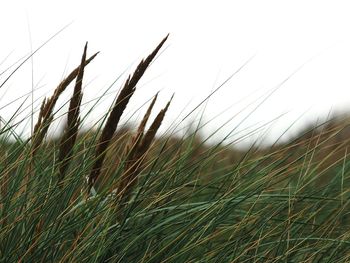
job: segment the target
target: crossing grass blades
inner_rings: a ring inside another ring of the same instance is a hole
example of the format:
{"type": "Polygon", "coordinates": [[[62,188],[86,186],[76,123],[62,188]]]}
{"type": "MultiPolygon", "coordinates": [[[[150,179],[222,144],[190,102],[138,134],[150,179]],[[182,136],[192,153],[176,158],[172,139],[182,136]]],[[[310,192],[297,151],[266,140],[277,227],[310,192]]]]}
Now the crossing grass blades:
{"type": "Polygon", "coordinates": [[[2,122],[0,141],[2,153],[0,159],[0,262],[346,262],[350,261],[349,221],[350,203],[349,161],[347,156],[348,136],[342,135],[341,143],[335,140],[348,124],[344,121],[319,126],[290,142],[263,149],[253,146],[243,151],[221,141],[214,145],[207,144],[199,126],[186,136],[180,137],[169,134],[155,138],[170,106],[171,100],[158,113],[153,111],[159,94],[154,94],[139,124],[137,128],[125,128],[120,121],[131,99],[137,92],[137,85],[167,40],[168,35],[158,45],[136,68],[126,79],[109,110],[98,128],[87,131],[80,130],[85,116],[81,115],[83,93],[84,69],[97,57],[97,53],[89,57],[86,43],[80,63],[55,89],[52,96],[43,100],[31,138],[23,139],[15,131],[13,122],[2,122]],[[70,84],[74,84],[62,133],[57,140],[49,137],[48,130],[57,116],[56,105],[61,95],[69,89],[70,84]]]}

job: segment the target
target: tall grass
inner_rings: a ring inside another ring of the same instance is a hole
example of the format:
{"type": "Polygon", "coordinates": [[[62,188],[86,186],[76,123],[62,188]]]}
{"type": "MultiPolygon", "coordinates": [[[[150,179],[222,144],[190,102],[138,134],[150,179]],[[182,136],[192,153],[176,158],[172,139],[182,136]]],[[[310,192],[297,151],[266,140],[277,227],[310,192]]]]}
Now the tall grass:
{"type": "Polygon", "coordinates": [[[339,135],[344,128],[338,125],[324,125],[308,132],[287,144],[261,150],[252,147],[244,151],[238,151],[221,143],[208,146],[198,136],[200,127],[186,137],[178,138],[171,135],[156,138],[156,134],[171,107],[169,101],[146,129],[158,95],[155,95],[135,132],[118,128],[119,121],[131,98],[137,91],[137,84],[166,41],[166,36],[150,55],[140,62],[133,74],[128,77],[106,117],[106,121],[99,131],[79,132],[81,121],[80,112],[84,69],[94,58],[96,54],[87,59],[87,45],[85,46],[80,65],[59,84],[52,97],[43,101],[33,135],[29,140],[10,140],[14,133],[8,124],[1,126],[0,185],[0,262],[346,262],[350,260],[349,247],[349,163],[347,155],[347,135],[339,135]],[[67,115],[67,122],[60,139],[54,141],[46,136],[55,114],[54,109],[58,98],[74,79],[76,80],[67,115]]]}

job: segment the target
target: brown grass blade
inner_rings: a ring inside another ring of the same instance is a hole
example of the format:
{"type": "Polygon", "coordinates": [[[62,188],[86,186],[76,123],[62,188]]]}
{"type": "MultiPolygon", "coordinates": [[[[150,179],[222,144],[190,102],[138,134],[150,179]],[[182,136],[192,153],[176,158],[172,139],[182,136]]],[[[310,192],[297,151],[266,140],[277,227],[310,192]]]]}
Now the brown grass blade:
{"type": "Polygon", "coordinates": [[[119,122],[120,118],[126,107],[131,97],[134,93],[137,84],[154,58],[165,42],[169,36],[166,36],[160,43],[152,53],[144,60],[140,62],[132,76],[129,75],[116,101],[108,118],[105,126],[99,139],[98,144],[96,148],[95,161],[88,179],[88,185],[89,191],[100,174],[104,159],[106,154],[106,150],[115,131],[119,122]]]}
{"type": "Polygon", "coordinates": [[[59,154],[59,160],[58,158],[60,164],[59,171],[60,180],[63,180],[66,171],[69,165],[72,155],[73,149],[77,136],[79,124],[80,123],[79,116],[82,97],[82,82],[84,74],[84,70],[86,59],[87,43],[86,43],[82,57],[80,66],[78,72],[74,89],[73,95],[70,101],[69,111],[68,112],[67,125],[61,140],[59,154]]]}
{"type": "Polygon", "coordinates": [[[134,159],[135,151],[136,151],[138,147],[140,142],[141,142],[144,135],[144,130],[153,108],[158,96],[158,92],[153,99],[144,116],[139,126],[135,136],[132,138],[131,142],[127,148],[125,153],[124,156],[128,156],[128,158],[134,159]]]}
{"type": "Polygon", "coordinates": [[[140,143],[140,148],[137,150],[139,151],[141,155],[145,154],[146,152],[149,148],[152,142],[155,137],[156,133],[161,125],[161,124],[168,109],[170,105],[174,95],[173,95],[169,101],[166,105],[164,109],[161,110],[158,114],[150,127],[147,132],[144,136],[141,145],[140,143]]]}

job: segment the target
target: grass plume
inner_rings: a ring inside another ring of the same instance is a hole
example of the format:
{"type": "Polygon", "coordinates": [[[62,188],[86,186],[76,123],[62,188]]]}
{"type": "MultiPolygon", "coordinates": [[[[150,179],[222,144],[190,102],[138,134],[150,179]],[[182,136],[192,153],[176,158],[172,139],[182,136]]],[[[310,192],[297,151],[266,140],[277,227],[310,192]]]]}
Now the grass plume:
{"type": "Polygon", "coordinates": [[[86,61],[87,43],[86,43],[82,57],[80,66],[78,71],[75,85],[73,94],[70,103],[69,108],[66,128],[62,137],[60,145],[60,150],[58,159],[60,164],[59,171],[60,180],[63,180],[65,174],[69,164],[69,162],[72,156],[73,149],[77,136],[78,132],[78,128],[80,123],[79,115],[82,98],[82,82],[84,74],[84,69],[86,61]]]}
{"type": "MultiPolygon", "coordinates": [[[[79,66],[72,71],[56,88],[53,95],[48,99],[45,98],[42,103],[41,106],[37,123],[34,127],[33,136],[33,155],[35,153],[45,137],[47,133],[49,127],[53,119],[53,110],[59,97],[68,86],[77,76],[81,67],[79,66]]],[[[85,61],[84,66],[88,65],[97,55],[99,53],[97,52],[85,61]]]]}
{"type": "Polygon", "coordinates": [[[114,133],[115,132],[121,116],[123,113],[130,99],[134,93],[137,84],[158,52],[166,41],[168,37],[167,35],[159,44],[155,49],[146,59],[141,61],[137,67],[133,75],[128,77],[111,111],[101,135],[96,149],[95,161],[88,179],[88,188],[90,189],[93,185],[97,179],[100,173],[106,153],[106,150],[114,133]]]}
{"type": "Polygon", "coordinates": [[[138,180],[138,176],[142,168],[143,161],[146,153],[149,149],[151,145],[169,107],[172,99],[168,102],[165,108],[160,111],[151,125],[146,134],[142,134],[144,133],[145,126],[149,117],[158,95],[156,95],[150,105],[141,123],[135,136],[132,141],[131,146],[126,158],[124,172],[121,177],[120,182],[117,189],[116,194],[118,196],[119,202],[123,203],[127,201],[130,195],[131,190],[138,180]]]}

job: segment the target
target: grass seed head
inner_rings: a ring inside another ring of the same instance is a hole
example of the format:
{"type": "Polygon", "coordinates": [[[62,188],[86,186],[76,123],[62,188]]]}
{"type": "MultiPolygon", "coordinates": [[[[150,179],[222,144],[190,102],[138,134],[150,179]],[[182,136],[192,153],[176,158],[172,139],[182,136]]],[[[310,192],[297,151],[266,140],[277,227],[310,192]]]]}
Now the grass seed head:
{"type": "Polygon", "coordinates": [[[106,150],[114,133],[115,132],[121,116],[123,113],[130,99],[134,93],[137,84],[158,52],[166,41],[168,37],[167,35],[158,45],[155,49],[146,59],[141,61],[132,75],[129,75],[111,111],[104,128],[103,129],[97,145],[95,157],[95,161],[88,179],[88,187],[90,190],[97,179],[100,174],[104,159],[106,154],[106,150]]]}
{"type": "Polygon", "coordinates": [[[60,180],[63,180],[64,176],[69,164],[70,160],[72,156],[73,149],[77,136],[79,124],[80,123],[79,116],[80,109],[82,97],[82,82],[84,74],[84,70],[86,59],[87,43],[86,43],[82,57],[80,66],[78,72],[75,85],[73,94],[70,101],[69,111],[68,112],[67,125],[61,140],[60,146],[59,157],[60,169],[59,167],[60,173],[59,171],[60,180]]]}

